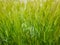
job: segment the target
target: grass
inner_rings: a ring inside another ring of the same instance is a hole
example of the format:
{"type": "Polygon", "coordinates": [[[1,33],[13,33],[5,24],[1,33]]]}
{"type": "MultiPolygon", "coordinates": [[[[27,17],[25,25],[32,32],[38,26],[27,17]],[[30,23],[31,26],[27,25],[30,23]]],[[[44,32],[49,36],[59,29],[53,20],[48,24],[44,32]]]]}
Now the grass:
{"type": "Polygon", "coordinates": [[[60,45],[60,1],[59,0],[55,1],[57,0],[44,0],[46,1],[42,0],[43,1],[37,0],[25,2],[21,2],[20,0],[10,0],[12,1],[8,0],[0,0],[0,45],[60,45]]]}

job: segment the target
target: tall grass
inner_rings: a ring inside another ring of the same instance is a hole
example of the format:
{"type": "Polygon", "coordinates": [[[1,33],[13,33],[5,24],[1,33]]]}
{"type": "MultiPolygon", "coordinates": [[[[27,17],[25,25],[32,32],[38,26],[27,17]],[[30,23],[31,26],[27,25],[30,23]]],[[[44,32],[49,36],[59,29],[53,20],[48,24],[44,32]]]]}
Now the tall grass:
{"type": "Polygon", "coordinates": [[[60,0],[55,1],[57,0],[26,0],[28,1],[24,0],[26,1],[20,0],[0,0],[0,45],[60,45],[60,0]]]}

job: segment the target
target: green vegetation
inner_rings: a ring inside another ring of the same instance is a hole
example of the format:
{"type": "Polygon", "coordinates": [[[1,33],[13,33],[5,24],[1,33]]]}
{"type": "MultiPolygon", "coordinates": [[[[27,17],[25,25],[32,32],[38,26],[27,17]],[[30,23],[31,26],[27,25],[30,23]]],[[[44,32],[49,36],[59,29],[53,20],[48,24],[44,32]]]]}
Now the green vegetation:
{"type": "Polygon", "coordinates": [[[30,1],[28,0],[28,2],[24,1],[26,2],[22,2],[19,0],[0,0],[0,45],[60,45],[60,0],[41,0],[43,1],[39,0],[37,0],[31,1],[33,0],[30,1]]]}

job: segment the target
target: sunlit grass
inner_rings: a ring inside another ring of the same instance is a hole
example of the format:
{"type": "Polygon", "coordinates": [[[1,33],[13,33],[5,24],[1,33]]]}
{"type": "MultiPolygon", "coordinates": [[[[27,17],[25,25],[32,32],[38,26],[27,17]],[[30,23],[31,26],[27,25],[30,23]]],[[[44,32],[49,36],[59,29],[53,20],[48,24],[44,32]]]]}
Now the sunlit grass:
{"type": "Polygon", "coordinates": [[[0,45],[60,45],[60,0],[0,0],[0,45]]]}

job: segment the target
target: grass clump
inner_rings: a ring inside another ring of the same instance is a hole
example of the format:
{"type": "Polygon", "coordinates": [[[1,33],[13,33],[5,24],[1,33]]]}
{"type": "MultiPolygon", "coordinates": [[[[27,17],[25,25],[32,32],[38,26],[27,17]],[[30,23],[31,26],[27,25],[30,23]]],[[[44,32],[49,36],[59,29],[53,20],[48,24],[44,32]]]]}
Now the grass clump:
{"type": "Polygon", "coordinates": [[[58,0],[59,1],[53,0],[44,0],[46,1],[42,0],[32,0],[34,1],[30,0],[32,1],[29,0],[25,1],[25,2],[21,0],[10,0],[12,1],[8,0],[9,1],[5,0],[0,0],[0,45],[60,45],[60,1],[58,0]]]}

